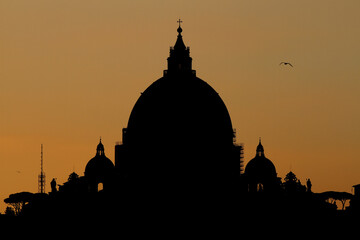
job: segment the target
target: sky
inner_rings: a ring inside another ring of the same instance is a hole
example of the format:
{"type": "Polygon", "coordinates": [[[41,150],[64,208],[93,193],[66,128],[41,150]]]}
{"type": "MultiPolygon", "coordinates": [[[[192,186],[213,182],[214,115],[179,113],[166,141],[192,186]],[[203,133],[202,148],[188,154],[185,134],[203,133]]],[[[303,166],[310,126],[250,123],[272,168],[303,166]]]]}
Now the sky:
{"type": "Polygon", "coordinates": [[[22,191],[38,192],[37,178],[40,171],[40,149],[44,145],[44,169],[46,176],[46,191],[50,191],[50,181],[56,177],[58,185],[64,183],[73,170],[82,177],[87,162],[94,156],[100,136],[105,147],[105,154],[114,162],[114,143],[122,139],[122,128],[126,127],[130,113],[141,92],[160,77],[167,66],[169,47],[175,44],[179,17],[182,21],[184,43],[189,46],[197,76],[209,83],[219,94],[228,108],[237,136],[237,142],[244,144],[244,164],[253,158],[260,136],[267,157],[276,165],[278,176],[284,178],[289,171],[293,171],[304,185],[310,177],[314,192],[333,191],[352,191],[352,186],[360,183],[360,160],[358,155],[360,140],[360,14],[360,0],[303,0],[299,1],[287,0],[185,0],[181,1],[161,0],[0,0],[0,213],[7,207],[2,201],[10,194],[22,191]],[[294,67],[279,65],[283,61],[292,63],[294,67]]]}

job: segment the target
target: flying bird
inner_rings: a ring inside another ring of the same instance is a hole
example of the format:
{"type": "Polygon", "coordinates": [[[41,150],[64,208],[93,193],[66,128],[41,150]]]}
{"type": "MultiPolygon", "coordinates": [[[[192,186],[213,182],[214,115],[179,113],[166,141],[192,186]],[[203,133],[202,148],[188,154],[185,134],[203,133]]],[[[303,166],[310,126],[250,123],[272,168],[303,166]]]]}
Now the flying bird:
{"type": "Polygon", "coordinates": [[[290,65],[292,68],[293,66],[291,63],[287,62],[282,62],[278,65],[284,64],[285,65],[290,65]]]}

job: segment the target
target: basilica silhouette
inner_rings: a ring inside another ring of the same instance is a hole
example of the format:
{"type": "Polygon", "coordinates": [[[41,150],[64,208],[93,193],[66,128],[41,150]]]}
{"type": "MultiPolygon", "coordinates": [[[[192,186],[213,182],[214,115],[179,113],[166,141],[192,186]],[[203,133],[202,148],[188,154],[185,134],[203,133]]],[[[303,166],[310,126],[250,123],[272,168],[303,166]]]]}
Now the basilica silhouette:
{"type": "Polygon", "coordinates": [[[228,110],[218,93],[208,84],[196,76],[196,71],[192,69],[192,59],[190,55],[190,48],[185,46],[182,36],[182,29],[179,23],[177,40],[174,46],[170,48],[170,55],[168,59],[168,69],[164,71],[163,76],[150,85],[141,95],[132,109],[127,126],[122,132],[122,144],[115,145],[115,164],[105,156],[104,146],[101,141],[97,147],[96,156],[89,161],[85,169],[85,178],[90,192],[97,192],[99,183],[104,191],[118,191],[135,189],[158,195],[159,193],[176,194],[190,192],[201,195],[218,191],[236,191],[240,173],[242,146],[234,143],[235,133],[228,110]]]}
{"type": "Polygon", "coordinates": [[[168,64],[168,69],[164,71],[163,77],[151,84],[141,95],[137,101],[130,115],[127,127],[123,129],[123,139],[122,144],[116,146],[115,155],[115,166],[122,180],[146,189],[150,185],[160,191],[164,189],[174,191],[192,191],[196,194],[200,191],[214,191],[214,188],[234,187],[232,184],[240,173],[241,147],[234,144],[234,132],[228,110],[218,93],[208,84],[196,76],[196,71],[192,69],[192,59],[190,55],[190,48],[185,46],[181,33],[183,29],[179,26],[177,30],[178,34],[175,46],[170,48],[170,55],[167,60],[168,64]]]}
{"type": "Polygon", "coordinates": [[[180,19],[175,45],[170,48],[170,54],[167,60],[168,66],[162,76],[141,93],[130,114],[127,126],[122,130],[122,142],[115,145],[115,159],[113,163],[105,154],[105,149],[102,138],[96,148],[95,156],[86,164],[83,177],[71,172],[67,182],[59,185],[54,178],[51,182],[51,192],[31,199],[24,205],[23,214],[30,216],[42,214],[49,216],[67,215],[86,216],[99,216],[105,214],[120,214],[127,217],[136,215],[149,216],[162,214],[176,216],[190,214],[200,216],[204,219],[208,216],[251,216],[255,214],[289,214],[288,209],[297,209],[297,214],[314,213],[320,214],[333,211],[334,207],[312,192],[309,178],[305,187],[291,171],[284,179],[285,183],[278,177],[274,163],[265,156],[264,148],[260,138],[255,157],[243,168],[243,146],[236,143],[236,132],[232,125],[230,115],[220,95],[207,83],[198,77],[192,66],[189,47],[184,44],[180,19]],[[112,205],[111,210],[104,207],[112,205]]]}

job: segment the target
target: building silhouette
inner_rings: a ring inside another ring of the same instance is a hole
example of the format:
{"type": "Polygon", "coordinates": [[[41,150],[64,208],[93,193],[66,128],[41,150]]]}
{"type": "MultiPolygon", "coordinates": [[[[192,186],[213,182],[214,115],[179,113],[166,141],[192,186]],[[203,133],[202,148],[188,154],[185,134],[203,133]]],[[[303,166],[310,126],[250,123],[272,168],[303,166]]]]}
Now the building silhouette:
{"type": "MultiPolygon", "coordinates": [[[[182,36],[182,29],[179,23],[177,39],[174,46],[170,48],[170,55],[168,59],[168,69],[163,72],[163,77],[155,81],[142,93],[132,109],[127,126],[122,132],[122,143],[115,146],[115,165],[105,154],[105,148],[101,139],[97,146],[95,156],[87,163],[83,177],[71,172],[67,181],[57,188],[55,178],[52,182],[50,197],[62,214],[69,211],[87,214],[85,209],[103,204],[116,206],[111,211],[124,213],[145,212],[156,209],[157,213],[174,212],[205,211],[211,206],[214,212],[221,201],[221,209],[235,205],[229,203],[238,199],[240,175],[242,170],[242,146],[235,143],[236,135],[232,125],[230,115],[223,101],[217,92],[207,83],[196,76],[196,71],[192,69],[192,59],[190,55],[190,48],[185,46],[182,36]]],[[[33,209],[30,204],[27,212],[33,209]]]]}
{"type": "Polygon", "coordinates": [[[110,159],[105,156],[105,152],[104,147],[100,138],[100,142],[97,147],[95,157],[90,160],[87,164],[85,170],[85,177],[87,181],[88,185],[88,190],[91,192],[98,192],[101,185],[104,190],[111,189],[114,184],[114,172],[115,168],[113,163],[110,159]]]}
{"type": "Polygon", "coordinates": [[[254,158],[247,163],[245,170],[245,179],[247,186],[247,191],[252,192],[264,191],[271,192],[278,191],[280,187],[280,180],[277,176],[276,168],[272,161],[265,157],[264,148],[261,143],[261,138],[256,150],[256,154],[254,158]]]}
{"type": "Polygon", "coordinates": [[[122,144],[115,146],[115,167],[119,174],[120,180],[128,184],[147,189],[149,184],[154,191],[192,191],[196,192],[228,188],[233,188],[234,179],[239,179],[242,147],[234,144],[235,134],[229,113],[223,101],[217,92],[207,83],[196,76],[196,71],[192,69],[192,59],[190,55],[190,48],[185,46],[182,35],[182,29],[179,23],[177,40],[174,46],[170,48],[170,55],[167,60],[169,68],[163,72],[163,76],[148,87],[140,96],[131,112],[127,127],[123,129],[122,144]]]}

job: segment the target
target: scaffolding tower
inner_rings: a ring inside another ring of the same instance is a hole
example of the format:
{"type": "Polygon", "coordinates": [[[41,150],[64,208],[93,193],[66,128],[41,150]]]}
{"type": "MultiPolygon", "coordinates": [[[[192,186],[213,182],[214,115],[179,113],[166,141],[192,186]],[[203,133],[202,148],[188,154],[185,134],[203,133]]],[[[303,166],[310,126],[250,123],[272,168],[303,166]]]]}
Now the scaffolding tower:
{"type": "Polygon", "coordinates": [[[244,170],[244,165],[243,161],[244,157],[244,145],[242,143],[240,144],[235,143],[237,142],[236,137],[236,130],[237,129],[233,128],[233,142],[234,146],[238,149],[239,153],[239,171],[240,175],[243,174],[244,170]]]}
{"type": "Polygon", "coordinates": [[[39,175],[38,176],[38,192],[41,193],[45,193],[45,174],[43,170],[43,146],[41,143],[41,171],[39,175]]]}
{"type": "Polygon", "coordinates": [[[240,150],[240,175],[244,173],[244,161],[243,163],[244,159],[243,161],[244,157],[244,144],[239,144],[240,150]]]}

